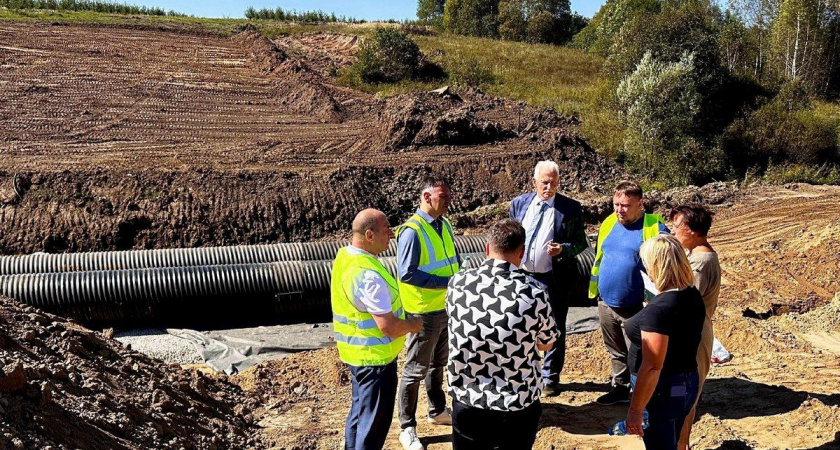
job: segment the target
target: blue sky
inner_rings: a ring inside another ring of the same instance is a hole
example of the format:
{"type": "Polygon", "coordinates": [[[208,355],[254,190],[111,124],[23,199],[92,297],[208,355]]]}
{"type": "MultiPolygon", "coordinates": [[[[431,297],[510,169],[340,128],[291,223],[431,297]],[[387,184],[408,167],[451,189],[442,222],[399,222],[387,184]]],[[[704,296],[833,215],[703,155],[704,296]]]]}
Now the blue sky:
{"type": "MultiPolygon", "coordinates": [[[[400,20],[416,18],[416,8],[417,2],[413,0],[371,0],[357,1],[335,0],[247,0],[243,1],[221,0],[194,1],[176,0],[163,1],[159,0],[128,0],[124,3],[146,6],[155,6],[201,17],[218,17],[241,18],[246,8],[252,6],[259,9],[264,7],[290,9],[301,11],[312,10],[321,10],[351,17],[368,20],[387,19],[391,18],[400,20]]],[[[598,10],[605,0],[571,0],[572,10],[576,11],[585,16],[590,17],[598,10]]]]}

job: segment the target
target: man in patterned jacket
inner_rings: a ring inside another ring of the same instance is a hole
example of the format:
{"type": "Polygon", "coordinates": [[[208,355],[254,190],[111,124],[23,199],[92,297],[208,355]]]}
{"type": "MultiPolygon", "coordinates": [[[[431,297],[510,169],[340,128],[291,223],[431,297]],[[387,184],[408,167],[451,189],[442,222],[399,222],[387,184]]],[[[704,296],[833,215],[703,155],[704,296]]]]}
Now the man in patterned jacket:
{"type": "Polygon", "coordinates": [[[486,261],[477,268],[459,272],[450,279],[446,296],[446,310],[448,314],[449,354],[449,389],[453,399],[453,450],[520,449],[531,448],[535,440],[541,411],[540,400],[542,387],[540,351],[548,351],[557,338],[558,332],[546,293],[534,279],[517,270],[524,254],[525,230],[516,220],[505,219],[490,227],[486,261]]]}

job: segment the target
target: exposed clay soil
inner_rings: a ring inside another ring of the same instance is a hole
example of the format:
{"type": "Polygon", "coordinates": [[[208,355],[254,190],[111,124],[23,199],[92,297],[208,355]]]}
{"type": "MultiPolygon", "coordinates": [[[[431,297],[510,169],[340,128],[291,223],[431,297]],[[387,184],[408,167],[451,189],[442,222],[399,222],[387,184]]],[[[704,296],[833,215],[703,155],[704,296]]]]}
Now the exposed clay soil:
{"type": "Polygon", "coordinates": [[[256,399],[247,399],[239,387],[196,371],[185,370],[176,365],[170,366],[124,347],[119,342],[60,318],[0,296],[0,417],[0,448],[7,449],[234,449],[262,447],[257,427],[249,413],[257,404],[256,399]]]}
{"type": "Polygon", "coordinates": [[[424,175],[434,172],[453,180],[453,214],[509,199],[528,188],[532,167],[539,159],[553,159],[561,165],[561,190],[571,193],[597,195],[626,173],[593,151],[576,132],[576,119],[468,90],[443,94],[415,93],[383,99],[336,85],[329,72],[352,61],[358,40],[351,36],[321,34],[287,37],[272,42],[249,27],[229,38],[150,30],[5,22],[0,25],[0,187],[0,253],[83,251],[256,243],[317,239],[345,231],[357,210],[369,206],[381,208],[395,225],[411,214],[416,201],[415,186],[424,175]]]}
{"type": "MultiPolygon", "coordinates": [[[[832,211],[840,201],[840,188],[794,185],[783,188],[757,188],[739,194],[737,203],[717,207],[717,217],[709,239],[720,255],[723,271],[723,286],[714,325],[717,336],[735,356],[731,362],[712,368],[698,414],[692,441],[695,449],[827,449],[840,448],[840,328],[840,286],[840,218],[832,211]],[[765,320],[743,317],[747,308],[761,312],[776,311],[765,320]]],[[[340,449],[343,421],[350,403],[350,385],[333,349],[324,349],[261,365],[232,380],[261,398],[264,406],[255,413],[266,430],[266,437],[278,448],[340,449]]],[[[563,379],[565,392],[558,397],[545,400],[541,427],[535,449],[643,449],[640,438],[611,438],[604,431],[626,413],[625,406],[603,407],[593,403],[607,389],[608,357],[598,332],[571,336],[563,379]]],[[[420,420],[418,430],[430,450],[451,448],[448,428],[429,425],[420,420]]],[[[395,417],[386,449],[399,449],[397,421],[395,417]]],[[[704,195],[707,199],[721,187],[693,193],[691,189],[670,193],[671,198],[681,195],[704,195]]],[[[426,406],[421,392],[420,418],[426,406]]]]}

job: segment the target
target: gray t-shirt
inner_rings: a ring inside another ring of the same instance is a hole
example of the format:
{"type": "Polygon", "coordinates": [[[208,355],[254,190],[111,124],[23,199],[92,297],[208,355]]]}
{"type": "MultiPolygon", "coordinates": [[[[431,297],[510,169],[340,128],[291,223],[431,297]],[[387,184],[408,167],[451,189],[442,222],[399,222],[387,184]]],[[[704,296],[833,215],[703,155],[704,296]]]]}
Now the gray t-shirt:
{"type": "Polygon", "coordinates": [[[697,252],[689,255],[688,259],[694,273],[695,279],[695,285],[702,295],[705,306],[707,318],[711,319],[716,309],[720,290],[721,278],[721,270],[717,253],[715,252],[697,252]]]}

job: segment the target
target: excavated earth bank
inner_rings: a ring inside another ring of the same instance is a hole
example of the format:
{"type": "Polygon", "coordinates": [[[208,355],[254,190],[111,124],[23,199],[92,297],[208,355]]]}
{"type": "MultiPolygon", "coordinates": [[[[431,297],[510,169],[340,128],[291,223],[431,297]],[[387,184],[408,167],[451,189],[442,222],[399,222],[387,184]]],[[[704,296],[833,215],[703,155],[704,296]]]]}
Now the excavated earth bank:
{"type": "Polygon", "coordinates": [[[416,202],[415,186],[424,175],[437,172],[453,181],[453,215],[505,200],[527,189],[535,161],[551,158],[561,165],[561,190],[577,195],[599,195],[625,172],[594,152],[575,131],[576,120],[516,102],[493,98],[474,90],[405,94],[383,100],[333,84],[329,71],[350,62],[357,42],[350,37],[318,34],[270,41],[249,28],[229,38],[147,30],[0,22],[0,168],[0,253],[83,251],[258,243],[317,239],[345,231],[357,210],[370,205],[386,211],[394,225],[411,214],[416,202]]]}
{"type": "Polygon", "coordinates": [[[61,318],[0,296],[0,417],[0,449],[220,449],[263,448],[257,428],[250,413],[258,401],[245,396],[239,387],[196,371],[183,370],[178,366],[169,366],[125,347],[117,341],[61,318]]]}

